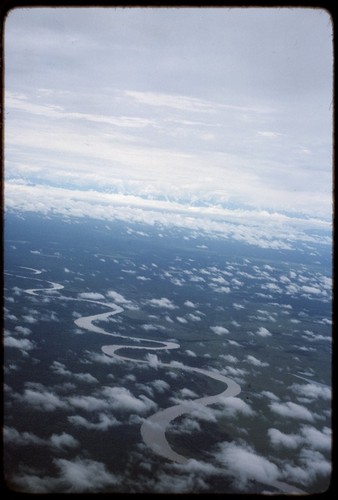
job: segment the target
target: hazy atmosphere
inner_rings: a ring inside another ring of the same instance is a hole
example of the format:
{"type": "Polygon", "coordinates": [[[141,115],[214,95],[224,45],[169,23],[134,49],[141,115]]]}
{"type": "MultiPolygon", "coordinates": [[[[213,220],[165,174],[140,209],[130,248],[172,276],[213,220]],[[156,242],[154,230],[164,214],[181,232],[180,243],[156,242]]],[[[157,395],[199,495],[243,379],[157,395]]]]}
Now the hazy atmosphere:
{"type": "Polygon", "coordinates": [[[332,23],[328,12],[320,8],[44,8],[17,8],[9,12],[4,25],[4,299],[4,474],[8,489],[30,493],[319,493],[329,488],[331,472],[332,214],[333,210],[332,151],[333,76],[332,23]]]}

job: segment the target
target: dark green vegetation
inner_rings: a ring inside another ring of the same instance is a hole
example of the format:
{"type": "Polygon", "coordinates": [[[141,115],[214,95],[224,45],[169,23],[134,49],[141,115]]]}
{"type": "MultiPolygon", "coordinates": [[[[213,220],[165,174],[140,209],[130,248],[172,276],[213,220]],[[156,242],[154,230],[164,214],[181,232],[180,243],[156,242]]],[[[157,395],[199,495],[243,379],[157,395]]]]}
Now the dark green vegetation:
{"type": "Polygon", "coordinates": [[[330,475],[330,448],[329,444],[331,368],[331,249],[323,246],[307,251],[267,249],[175,228],[84,220],[70,220],[26,214],[7,214],[5,222],[5,339],[4,376],[5,474],[8,485],[14,489],[33,492],[79,492],[83,491],[132,492],[204,492],[266,491],[269,477],[294,485],[310,493],[326,490],[330,475]],[[183,365],[218,371],[237,382],[242,390],[237,398],[176,419],[167,430],[168,441],[176,451],[204,466],[179,467],[156,455],[143,444],[140,432],[141,421],[155,412],[183,401],[221,392],[225,386],[220,382],[182,369],[183,365]],[[117,344],[140,346],[134,339],[149,339],[142,345],[155,346],[151,341],[173,341],[181,345],[178,350],[158,351],[123,349],[117,354],[150,362],[121,361],[105,356],[101,351],[102,345],[117,344]],[[127,340],[78,329],[74,322],[76,318],[109,311],[107,307],[87,300],[119,304],[122,312],[97,325],[109,332],[131,338],[127,340]],[[266,479],[257,471],[245,477],[243,457],[255,456],[266,472],[266,479]],[[63,284],[63,290],[26,294],[25,289],[50,287],[47,281],[63,284]],[[172,368],[157,366],[158,361],[173,363],[172,368]],[[234,459],[229,464],[229,443],[234,459]]]}

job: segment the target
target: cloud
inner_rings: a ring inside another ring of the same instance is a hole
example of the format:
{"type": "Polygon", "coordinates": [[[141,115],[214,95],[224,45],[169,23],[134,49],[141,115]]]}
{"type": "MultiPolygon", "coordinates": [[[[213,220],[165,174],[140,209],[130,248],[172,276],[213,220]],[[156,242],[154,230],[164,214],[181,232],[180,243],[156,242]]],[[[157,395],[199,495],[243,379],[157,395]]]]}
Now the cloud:
{"type": "Polygon", "coordinates": [[[306,425],[301,427],[301,432],[304,441],[308,447],[319,450],[327,451],[331,450],[332,444],[332,438],[331,431],[328,427],[324,427],[321,431],[312,426],[306,425]]]}
{"type": "Polygon", "coordinates": [[[31,334],[32,332],[32,330],[30,328],[21,326],[17,326],[13,329],[18,333],[26,336],[31,334]]]}
{"type": "Polygon", "coordinates": [[[186,352],[188,356],[192,357],[196,357],[195,351],[194,353],[192,350],[188,350],[188,349],[184,352],[186,352]]]}
{"type": "Polygon", "coordinates": [[[269,363],[265,362],[263,362],[259,360],[253,356],[248,354],[246,358],[248,362],[254,366],[259,367],[265,367],[269,366],[269,363]]]}
{"type": "Polygon", "coordinates": [[[120,423],[114,416],[103,413],[98,413],[98,420],[95,422],[89,420],[79,415],[68,416],[68,420],[75,426],[81,427],[92,430],[106,431],[108,429],[115,426],[120,425],[120,423]]]}
{"type": "Polygon", "coordinates": [[[240,415],[247,416],[251,416],[255,415],[255,411],[246,402],[239,398],[230,396],[229,397],[225,397],[220,400],[224,406],[222,410],[223,413],[230,417],[234,417],[240,415]]]}
{"type": "Polygon", "coordinates": [[[279,397],[275,395],[275,394],[270,391],[261,391],[261,395],[262,395],[270,399],[271,400],[275,401],[279,401],[279,397]]]}
{"type": "Polygon", "coordinates": [[[184,303],[185,306],[191,308],[195,308],[198,306],[192,302],[193,301],[188,300],[187,299],[184,303]]]}
{"type": "Polygon", "coordinates": [[[85,356],[79,361],[84,364],[93,363],[108,364],[106,365],[113,364],[118,364],[122,361],[115,357],[110,356],[96,352],[85,351],[85,356]]]}
{"type": "Polygon", "coordinates": [[[305,448],[301,450],[297,459],[297,465],[292,463],[287,463],[283,468],[283,475],[288,482],[296,482],[306,486],[311,486],[316,481],[318,477],[327,478],[327,487],[329,487],[329,481],[332,468],[332,464],[324,457],[324,455],[317,451],[305,448]]]}
{"type": "Polygon", "coordinates": [[[27,431],[19,432],[14,427],[5,426],[3,432],[3,436],[6,443],[14,444],[17,446],[32,446],[30,445],[46,446],[56,450],[61,450],[72,449],[80,446],[80,442],[69,434],[64,432],[60,434],[53,434],[48,438],[41,438],[31,432],[25,432],[27,431]]]}
{"type": "Polygon", "coordinates": [[[144,324],[140,327],[146,331],[157,331],[162,330],[163,332],[166,328],[163,325],[149,324],[144,324]]]}
{"type": "Polygon", "coordinates": [[[132,303],[121,294],[115,291],[111,290],[107,292],[107,297],[111,298],[117,303],[127,305],[125,304],[130,304],[132,303]]]}
{"type": "Polygon", "coordinates": [[[83,292],[78,294],[78,297],[83,299],[96,300],[101,300],[105,298],[102,294],[94,292],[83,292]]]}
{"type": "Polygon", "coordinates": [[[130,411],[138,413],[146,413],[149,411],[157,409],[157,405],[151,400],[144,395],[141,394],[139,397],[135,397],[129,390],[123,387],[114,386],[116,387],[104,387],[102,391],[102,395],[108,403],[110,408],[113,408],[119,410],[130,411]]]}
{"type": "Polygon", "coordinates": [[[228,329],[224,327],[220,326],[213,326],[209,328],[216,334],[219,335],[227,334],[230,333],[228,329]]]}
{"type": "Polygon", "coordinates": [[[294,434],[287,434],[283,433],[277,429],[271,427],[268,431],[268,436],[271,442],[274,447],[278,447],[282,446],[291,449],[297,449],[302,442],[302,438],[298,435],[294,434]]]}
{"type": "Polygon", "coordinates": [[[69,460],[62,458],[54,459],[54,462],[59,471],[59,485],[64,484],[60,491],[72,493],[91,492],[105,492],[107,489],[117,485],[121,480],[119,477],[111,473],[103,463],[86,458],[77,457],[75,460],[69,460]]]}
{"type": "Polygon", "coordinates": [[[332,391],[329,387],[314,383],[310,383],[306,384],[292,384],[290,388],[293,392],[299,396],[307,398],[310,400],[321,399],[327,400],[331,400],[332,395],[332,391]]]}
{"type": "Polygon", "coordinates": [[[150,367],[157,369],[157,366],[158,368],[160,362],[157,355],[156,354],[148,353],[147,352],[146,359],[150,367]]]}
{"type": "Polygon", "coordinates": [[[51,445],[52,446],[58,449],[62,450],[66,448],[73,448],[77,447],[81,444],[78,440],[74,439],[74,437],[67,433],[63,432],[60,434],[54,434],[50,437],[50,441],[51,445]]]}
{"type": "Polygon", "coordinates": [[[305,407],[298,404],[292,402],[288,402],[284,403],[272,402],[274,403],[269,404],[270,409],[275,413],[279,414],[281,416],[293,419],[305,420],[310,422],[314,421],[314,415],[305,407]]]}
{"type": "Polygon", "coordinates": [[[66,408],[68,407],[67,403],[61,399],[58,395],[46,389],[41,386],[39,390],[29,389],[25,389],[22,395],[20,394],[15,394],[14,397],[21,402],[37,410],[51,412],[57,409],[66,408]]]}
{"type": "Polygon", "coordinates": [[[23,353],[30,351],[34,348],[35,344],[31,341],[30,340],[25,338],[19,339],[16,338],[11,336],[5,336],[4,339],[4,344],[6,347],[10,347],[18,349],[23,353]]]}
{"type": "Polygon", "coordinates": [[[74,373],[66,369],[64,364],[56,361],[54,361],[50,367],[53,372],[59,375],[64,376],[71,378],[73,378],[80,381],[92,384],[94,383],[98,383],[98,380],[93,376],[89,373],[74,373]]]}
{"type": "Polygon", "coordinates": [[[170,385],[166,382],[164,380],[158,379],[153,381],[152,380],[151,385],[160,393],[162,393],[169,390],[170,389],[170,385]]]}
{"type": "Polygon", "coordinates": [[[201,317],[196,315],[197,314],[188,313],[186,316],[192,321],[201,321],[201,317]]]}
{"type": "Polygon", "coordinates": [[[223,354],[218,357],[225,359],[223,360],[227,361],[231,363],[238,363],[239,359],[234,356],[229,354],[227,355],[223,355],[223,354]]]}
{"type": "Polygon", "coordinates": [[[177,308],[171,300],[167,298],[163,297],[159,299],[154,298],[147,301],[151,306],[155,307],[164,308],[172,310],[177,308]]]}
{"type": "Polygon", "coordinates": [[[228,473],[232,475],[235,483],[239,489],[248,491],[250,489],[249,484],[250,481],[257,481],[266,484],[272,483],[280,478],[280,473],[277,466],[266,458],[257,454],[252,447],[245,443],[226,442],[219,445],[219,448],[215,456],[215,457],[222,465],[226,466],[228,473]]]}
{"type": "Polygon", "coordinates": [[[68,398],[69,403],[74,407],[90,412],[95,412],[104,410],[109,408],[109,403],[106,399],[100,398],[93,396],[73,396],[68,398]]]}
{"type": "Polygon", "coordinates": [[[272,335],[270,331],[264,327],[260,327],[257,331],[256,334],[263,337],[271,336],[272,335]]]}

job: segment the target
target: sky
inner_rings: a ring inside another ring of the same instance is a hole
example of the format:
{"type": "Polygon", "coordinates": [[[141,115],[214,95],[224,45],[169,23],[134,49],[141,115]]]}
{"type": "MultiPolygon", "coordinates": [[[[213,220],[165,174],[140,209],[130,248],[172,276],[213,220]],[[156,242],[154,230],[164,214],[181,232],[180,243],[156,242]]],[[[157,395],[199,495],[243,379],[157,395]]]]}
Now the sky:
{"type": "Polygon", "coordinates": [[[5,201],[7,208],[96,217],[130,217],[142,221],[189,219],[192,227],[198,216],[212,221],[234,217],[240,221],[255,218],[265,224],[267,220],[283,222],[306,220],[327,227],[332,217],[332,25],[329,13],[322,9],[296,8],[58,8],[18,8],[9,12],[5,25],[5,201]]]}

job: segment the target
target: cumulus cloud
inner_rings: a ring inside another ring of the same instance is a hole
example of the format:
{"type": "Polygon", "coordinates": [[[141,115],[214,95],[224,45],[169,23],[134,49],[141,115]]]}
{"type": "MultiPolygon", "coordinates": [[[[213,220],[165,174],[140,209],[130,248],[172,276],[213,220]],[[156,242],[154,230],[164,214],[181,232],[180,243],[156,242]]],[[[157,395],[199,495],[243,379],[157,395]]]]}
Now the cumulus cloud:
{"type": "Polygon", "coordinates": [[[228,329],[224,327],[220,326],[213,326],[209,328],[216,334],[219,335],[227,334],[230,333],[228,329]]]}
{"type": "Polygon", "coordinates": [[[22,352],[25,353],[32,350],[34,347],[34,343],[28,339],[24,338],[20,339],[10,336],[5,336],[4,340],[4,344],[6,347],[10,347],[18,349],[22,352]]]}
{"type": "Polygon", "coordinates": [[[268,431],[268,436],[271,442],[274,447],[278,447],[282,446],[291,449],[295,449],[302,443],[302,439],[299,435],[293,434],[286,434],[274,428],[270,428],[268,431]]]}
{"type": "Polygon", "coordinates": [[[222,465],[226,466],[227,470],[234,478],[234,482],[240,490],[248,490],[248,483],[251,481],[257,481],[266,484],[272,483],[280,478],[280,473],[277,466],[266,458],[257,454],[252,447],[247,444],[242,442],[238,443],[232,442],[231,443],[225,442],[220,445],[215,457],[222,465]]]}
{"type": "Polygon", "coordinates": [[[151,382],[152,386],[156,389],[157,392],[162,393],[170,389],[170,385],[166,382],[164,380],[158,379],[151,382]]]}
{"type": "Polygon", "coordinates": [[[90,292],[83,292],[78,294],[78,297],[83,299],[96,300],[100,300],[105,299],[104,295],[100,294],[102,293],[90,292]]]}
{"type": "Polygon", "coordinates": [[[315,450],[305,448],[300,451],[297,462],[297,465],[293,463],[287,463],[283,468],[283,475],[288,482],[296,482],[305,486],[309,486],[316,481],[318,477],[327,477],[329,486],[329,478],[331,473],[332,465],[324,456],[323,454],[315,450]]]}
{"type": "Polygon", "coordinates": [[[44,446],[59,450],[72,449],[77,447],[80,445],[79,441],[69,434],[64,432],[60,434],[53,434],[48,438],[41,438],[35,434],[31,432],[24,431],[20,432],[13,427],[5,426],[3,430],[3,436],[6,443],[14,444],[17,446],[29,446],[33,445],[44,446]]]}
{"type": "Polygon", "coordinates": [[[320,398],[326,400],[330,400],[332,395],[331,389],[328,387],[321,384],[311,383],[306,384],[292,384],[291,389],[293,392],[299,396],[307,398],[310,400],[314,400],[320,398]]]}
{"type": "Polygon", "coordinates": [[[234,417],[240,415],[247,416],[251,416],[255,415],[255,411],[250,407],[250,405],[241,399],[236,397],[231,396],[229,397],[225,397],[220,400],[224,406],[221,412],[230,417],[234,417]]]}
{"type": "Polygon", "coordinates": [[[300,430],[300,434],[286,434],[275,428],[268,429],[268,436],[271,443],[275,448],[283,447],[294,450],[301,447],[304,449],[311,449],[323,451],[331,451],[332,443],[331,429],[325,427],[321,430],[309,425],[303,425],[300,430]]]}
{"type": "Polygon", "coordinates": [[[261,394],[262,395],[274,401],[279,401],[279,397],[275,395],[275,394],[270,391],[262,391],[261,394]]]}
{"type": "Polygon", "coordinates": [[[107,292],[107,297],[112,298],[116,303],[121,304],[128,305],[126,304],[130,304],[132,303],[121,294],[115,291],[111,290],[107,292]]]}
{"type": "Polygon", "coordinates": [[[271,336],[271,332],[267,329],[265,327],[261,327],[257,330],[256,334],[263,337],[271,336]]]}
{"type": "Polygon", "coordinates": [[[110,488],[117,485],[122,480],[118,476],[111,473],[103,463],[86,458],[77,457],[73,460],[69,460],[62,458],[56,458],[53,461],[57,469],[57,475],[53,477],[44,475],[30,470],[14,474],[12,479],[18,488],[29,493],[96,493],[105,492],[107,488],[110,488]]]}
{"type": "Polygon", "coordinates": [[[184,303],[185,306],[191,308],[195,308],[198,306],[192,302],[193,301],[188,300],[187,299],[184,303]]]}
{"type": "Polygon", "coordinates": [[[119,481],[117,477],[108,471],[107,467],[103,463],[89,459],[77,458],[72,461],[61,458],[54,461],[60,472],[60,476],[64,482],[69,486],[66,491],[73,492],[96,492],[105,491],[106,488],[116,485],[119,481]]]}
{"type": "Polygon", "coordinates": [[[149,366],[150,366],[153,368],[157,369],[157,366],[158,368],[160,362],[157,355],[155,354],[149,353],[146,355],[146,359],[148,362],[149,366]]]}
{"type": "Polygon", "coordinates": [[[325,426],[321,431],[312,426],[304,425],[301,429],[301,433],[304,441],[308,447],[319,450],[325,451],[325,450],[329,451],[332,446],[332,440],[331,429],[325,426]]]}
{"type": "Polygon", "coordinates": [[[18,333],[26,336],[31,334],[32,332],[32,330],[30,328],[21,326],[16,326],[14,330],[18,333]]]}
{"type": "Polygon", "coordinates": [[[146,331],[152,331],[165,330],[165,327],[162,325],[148,324],[144,324],[140,327],[146,331]]]}
{"type": "Polygon", "coordinates": [[[155,403],[144,395],[141,394],[139,397],[135,397],[129,390],[123,387],[114,386],[116,387],[104,387],[102,391],[102,395],[107,399],[104,400],[108,401],[110,407],[115,409],[134,412],[139,413],[145,413],[151,410],[156,410],[157,406],[155,403]]]}
{"type": "Polygon", "coordinates": [[[151,306],[163,308],[170,309],[172,310],[177,308],[171,300],[167,298],[163,297],[159,299],[154,298],[147,301],[151,306]]]}
{"type": "Polygon", "coordinates": [[[99,413],[97,421],[94,422],[83,417],[84,416],[76,415],[68,416],[68,419],[73,425],[93,430],[105,431],[111,427],[116,426],[121,424],[114,416],[103,413],[99,413]]]}
{"type": "Polygon", "coordinates": [[[74,407],[90,412],[95,412],[103,410],[109,408],[109,404],[107,400],[100,397],[90,396],[73,396],[68,398],[69,403],[74,407]]]}
{"type": "Polygon", "coordinates": [[[117,357],[108,356],[108,355],[95,352],[85,351],[85,356],[79,361],[84,364],[92,363],[109,364],[117,364],[121,362],[117,357]]]}
{"type": "Polygon", "coordinates": [[[95,377],[88,373],[74,373],[66,369],[65,365],[64,364],[57,361],[54,361],[51,366],[51,370],[55,373],[59,375],[64,376],[71,378],[73,378],[80,381],[92,384],[93,383],[97,383],[98,381],[95,377]]]}
{"type": "Polygon", "coordinates": [[[292,402],[288,402],[284,403],[273,402],[269,406],[271,410],[275,413],[279,414],[281,416],[290,418],[295,419],[310,421],[310,422],[314,421],[314,415],[305,407],[298,404],[292,402]]]}
{"type": "Polygon", "coordinates": [[[247,355],[246,360],[247,358],[248,363],[252,364],[253,366],[260,367],[265,367],[269,366],[269,363],[265,362],[263,362],[259,360],[253,356],[251,355],[247,355]]]}
{"type": "Polygon", "coordinates": [[[239,359],[234,356],[229,354],[225,355],[220,355],[219,357],[231,363],[238,363],[239,359]]]}
{"type": "Polygon", "coordinates": [[[67,408],[67,403],[61,399],[58,395],[46,389],[41,386],[39,389],[31,389],[29,388],[24,390],[23,394],[15,394],[14,397],[21,402],[27,405],[32,407],[37,410],[51,412],[57,409],[62,408],[67,408]]]}

